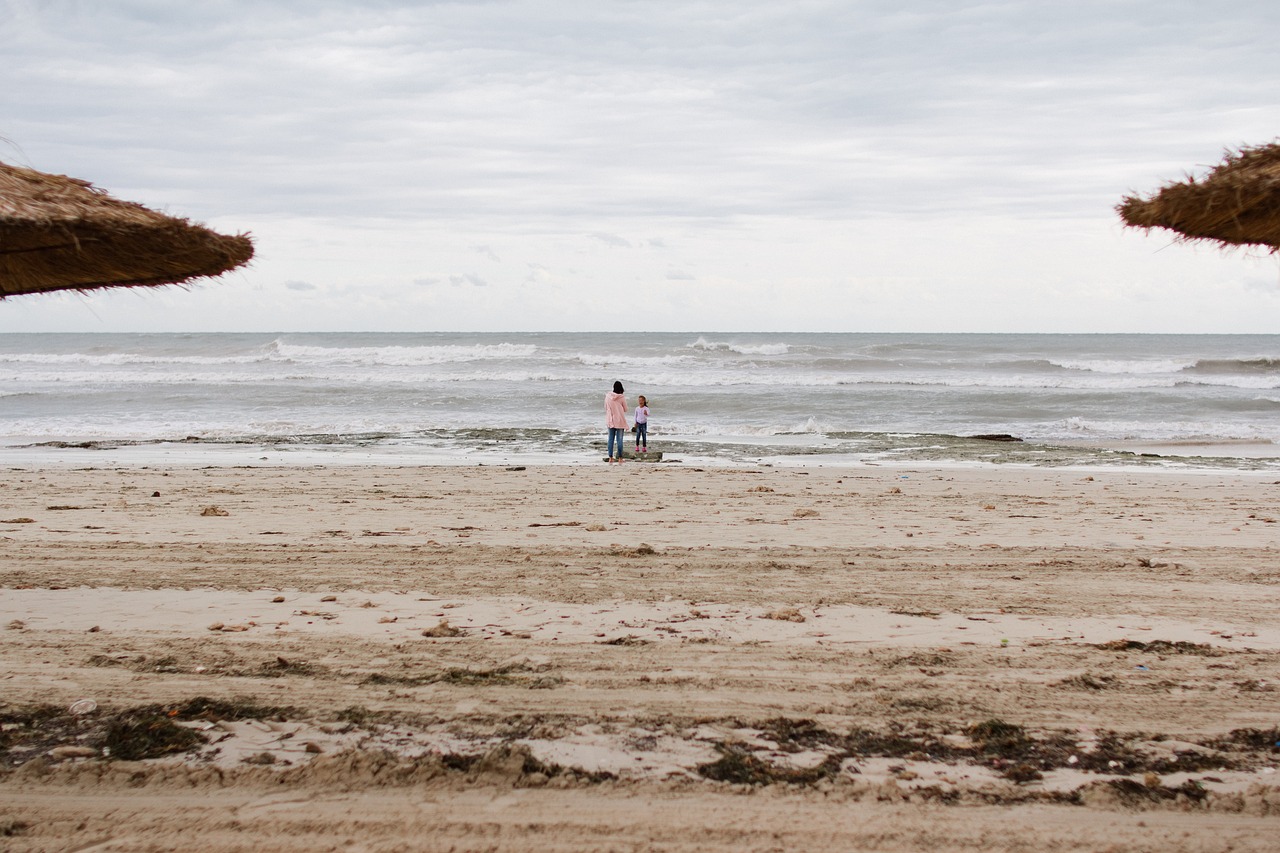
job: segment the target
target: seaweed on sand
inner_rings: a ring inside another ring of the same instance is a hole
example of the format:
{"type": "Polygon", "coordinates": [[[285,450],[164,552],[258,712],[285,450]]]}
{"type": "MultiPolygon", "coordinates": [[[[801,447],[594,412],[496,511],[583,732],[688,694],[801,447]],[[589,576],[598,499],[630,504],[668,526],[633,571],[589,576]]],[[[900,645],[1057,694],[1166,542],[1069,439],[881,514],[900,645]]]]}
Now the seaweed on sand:
{"type": "Polygon", "coordinates": [[[780,782],[790,784],[809,785],[835,776],[840,772],[841,758],[837,756],[829,756],[814,768],[792,768],[773,764],[760,758],[749,751],[733,745],[721,744],[716,747],[721,756],[715,761],[699,765],[696,769],[699,774],[708,779],[736,784],[767,785],[780,782]]]}
{"type": "Polygon", "coordinates": [[[178,725],[169,716],[144,711],[122,711],[109,721],[99,743],[104,756],[119,760],[144,760],[196,748],[206,743],[206,738],[197,731],[178,725]]]}

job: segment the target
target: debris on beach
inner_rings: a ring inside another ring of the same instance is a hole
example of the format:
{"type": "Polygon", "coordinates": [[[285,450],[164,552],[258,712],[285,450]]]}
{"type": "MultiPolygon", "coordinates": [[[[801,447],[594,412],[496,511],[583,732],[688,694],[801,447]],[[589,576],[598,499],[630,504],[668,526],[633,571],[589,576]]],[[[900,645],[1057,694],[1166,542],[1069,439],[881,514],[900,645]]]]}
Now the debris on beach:
{"type": "Polygon", "coordinates": [[[463,629],[450,625],[447,620],[443,620],[434,627],[422,630],[422,636],[432,638],[445,638],[462,636],[466,633],[463,629]]]}
{"type": "Polygon", "coordinates": [[[806,617],[796,608],[783,608],[765,613],[762,618],[780,621],[785,621],[797,623],[801,623],[806,622],[806,617]]]}

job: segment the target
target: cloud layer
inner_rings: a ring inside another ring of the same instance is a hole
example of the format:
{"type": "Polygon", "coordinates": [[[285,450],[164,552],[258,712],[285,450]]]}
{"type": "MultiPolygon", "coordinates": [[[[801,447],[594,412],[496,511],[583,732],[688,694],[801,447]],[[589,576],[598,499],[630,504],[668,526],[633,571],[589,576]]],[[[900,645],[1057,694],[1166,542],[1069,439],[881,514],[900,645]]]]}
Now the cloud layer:
{"type": "Polygon", "coordinates": [[[1120,233],[1111,208],[1126,191],[1151,189],[1237,144],[1269,141],[1280,127],[1272,46],[1280,28],[1280,8],[1259,1],[1217,8],[1210,17],[1197,3],[1112,2],[618,2],[117,2],[0,2],[1,159],[86,178],[116,194],[232,231],[252,230],[260,248],[254,268],[187,294],[43,297],[18,308],[0,303],[0,328],[703,328],[910,329],[1258,331],[1258,305],[1275,307],[1276,291],[1255,284],[1276,272],[1266,265],[1120,233]],[[645,294],[613,316],[614,291],[645,294]],[[233,307],[250,291],[262,309],[251,317],[233,307]],[[1092,292],[1112,308],[1101,314],[1078,300],[1092,292]],[[1197,311],[1217,298],[1227,313],[1197,311]]]}

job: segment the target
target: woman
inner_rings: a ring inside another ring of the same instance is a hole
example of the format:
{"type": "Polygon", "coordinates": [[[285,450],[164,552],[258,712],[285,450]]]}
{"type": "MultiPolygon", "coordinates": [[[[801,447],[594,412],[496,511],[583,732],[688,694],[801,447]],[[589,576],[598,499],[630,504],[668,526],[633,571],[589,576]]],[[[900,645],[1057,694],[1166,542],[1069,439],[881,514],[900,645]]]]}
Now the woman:
{"type": "Polygon", "coordinates": [[[620,381],[614,381],[612,392],[606,393],[605,402],[606,424],[608,428],[608,462],[623,462],[623,438],[628,428],[627,423],[627,409],[623,386],[620,381]]]}

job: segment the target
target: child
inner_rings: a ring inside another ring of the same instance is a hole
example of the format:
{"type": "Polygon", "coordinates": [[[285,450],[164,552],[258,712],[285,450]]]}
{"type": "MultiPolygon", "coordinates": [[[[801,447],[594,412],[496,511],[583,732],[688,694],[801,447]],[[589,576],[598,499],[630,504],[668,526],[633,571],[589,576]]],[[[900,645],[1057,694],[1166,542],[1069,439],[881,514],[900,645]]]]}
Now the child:
{"type": "Polygon", "coordinates": [[[635,425],[636,429],[635,442],[635,450],[637,454],[647,452],[647,427],[649,415],[649,410],[645,396],[639,395],[635,412],[635,425]]]}

